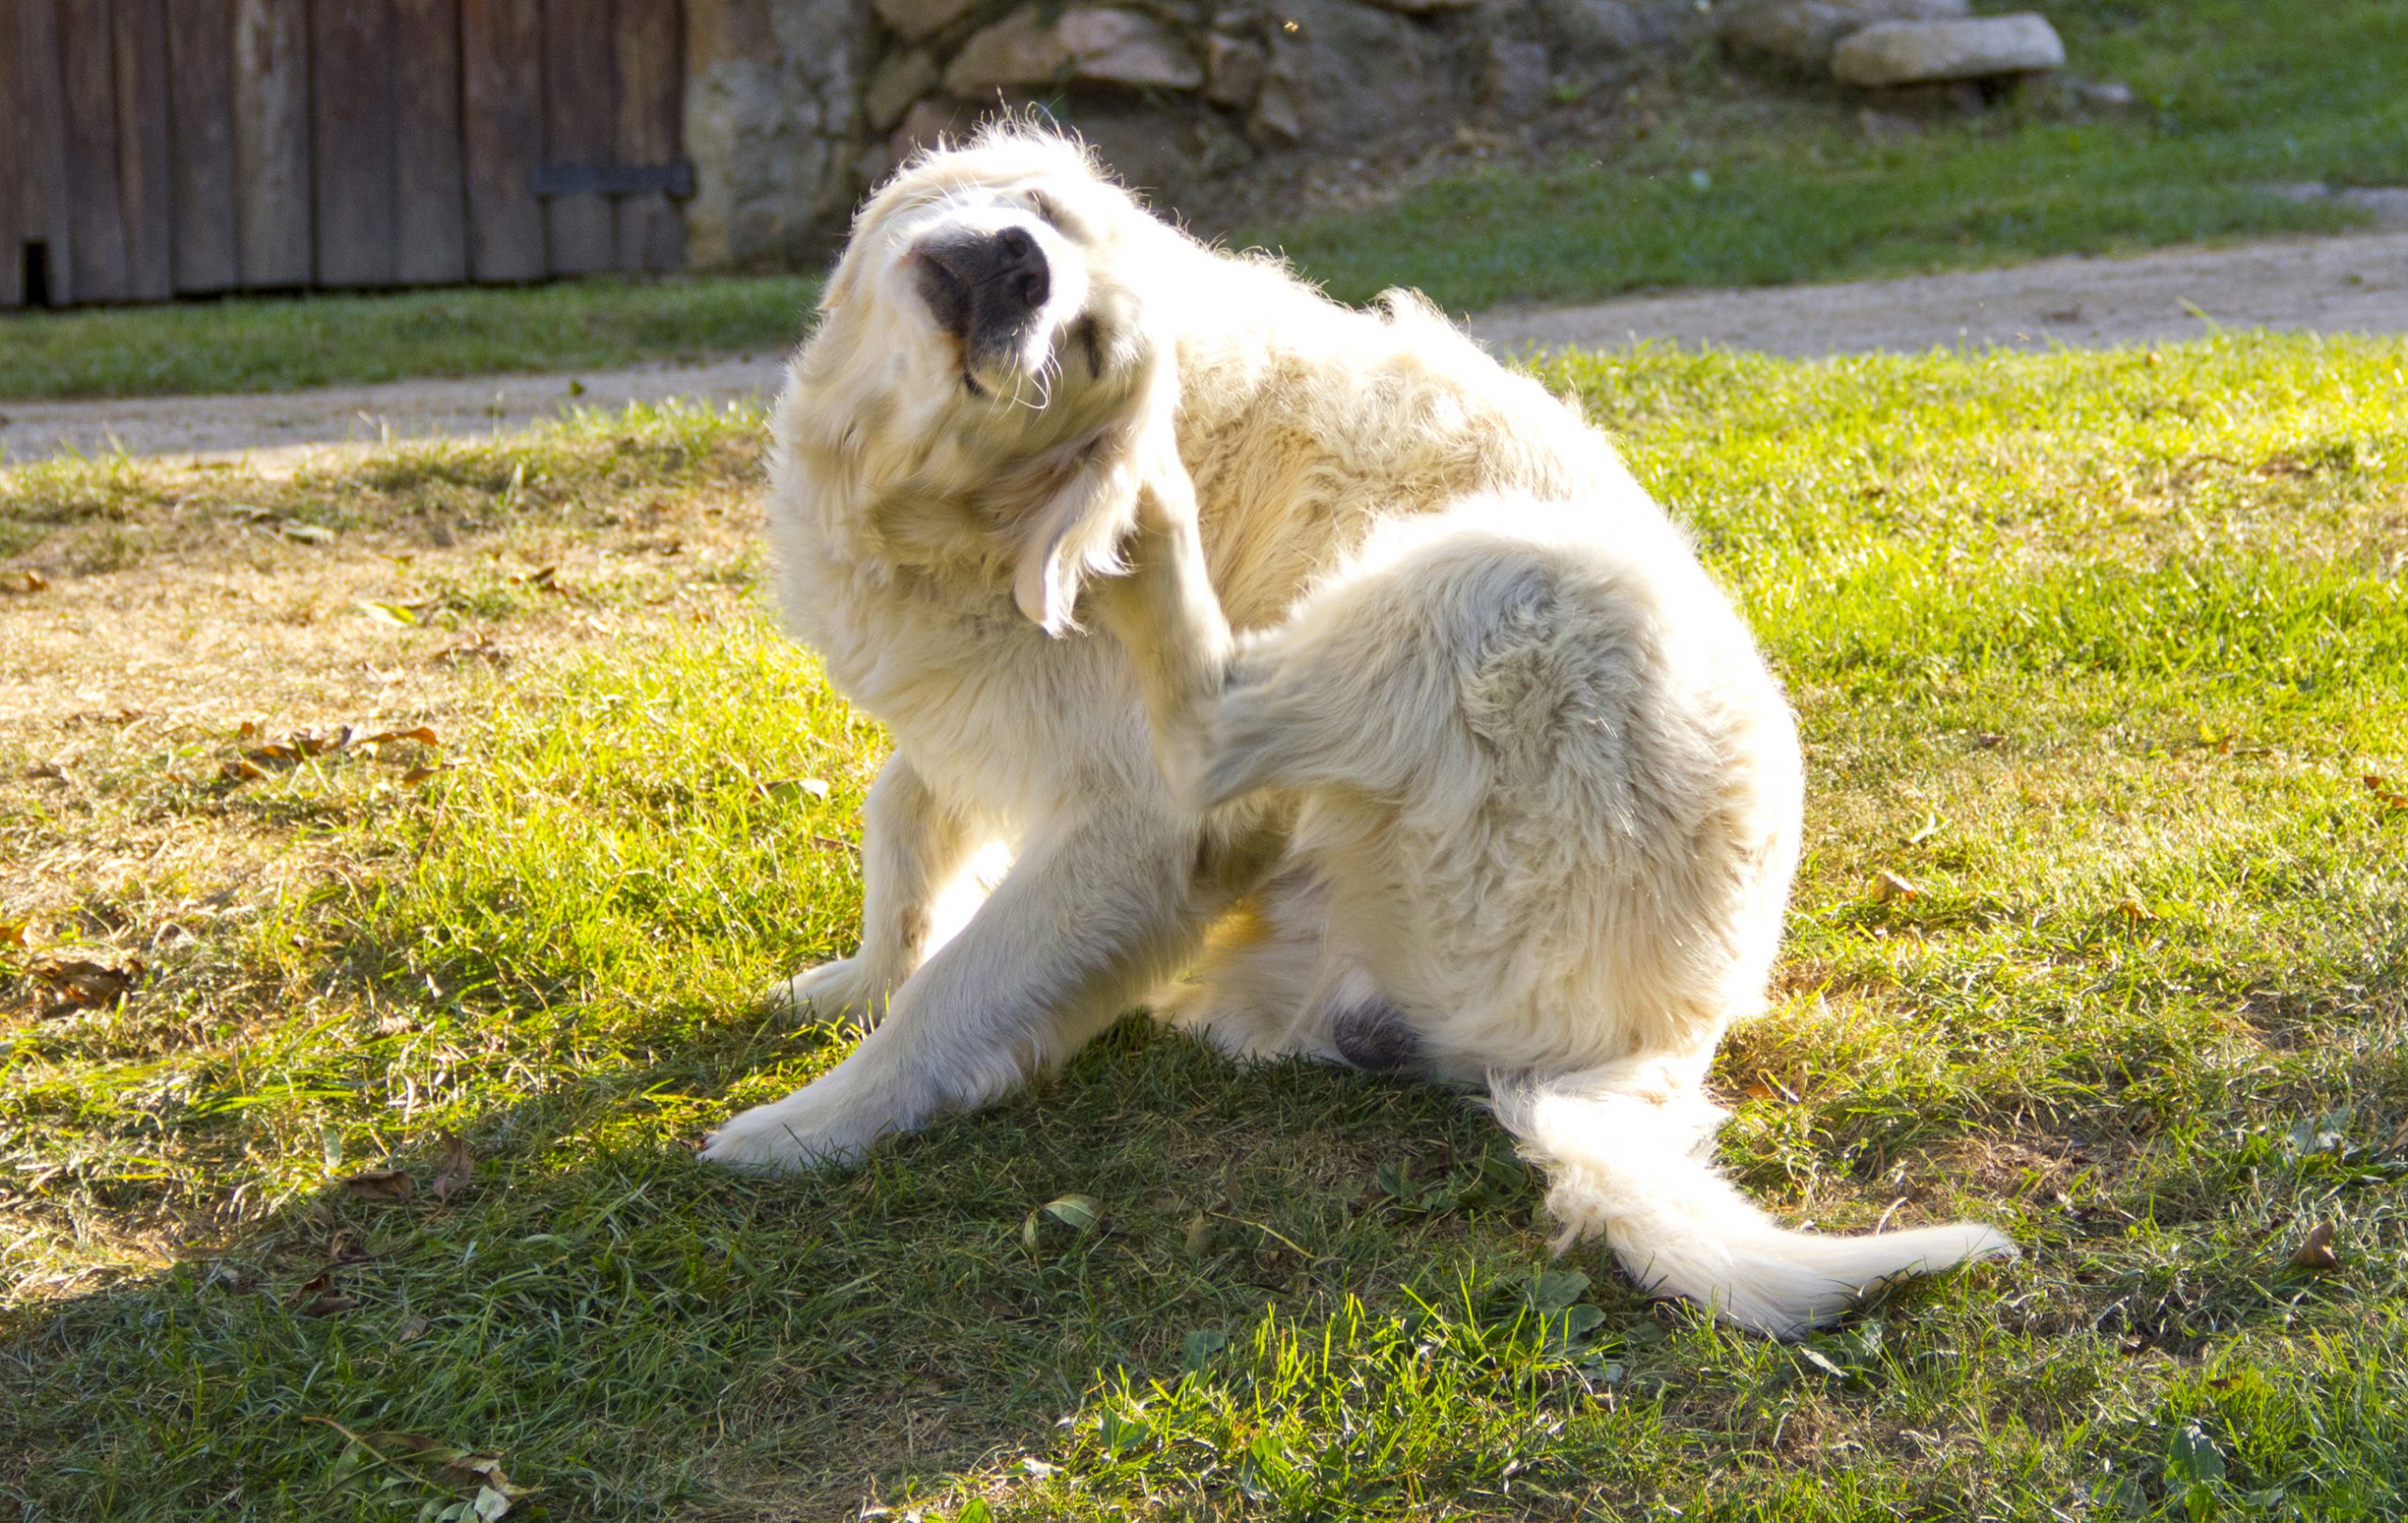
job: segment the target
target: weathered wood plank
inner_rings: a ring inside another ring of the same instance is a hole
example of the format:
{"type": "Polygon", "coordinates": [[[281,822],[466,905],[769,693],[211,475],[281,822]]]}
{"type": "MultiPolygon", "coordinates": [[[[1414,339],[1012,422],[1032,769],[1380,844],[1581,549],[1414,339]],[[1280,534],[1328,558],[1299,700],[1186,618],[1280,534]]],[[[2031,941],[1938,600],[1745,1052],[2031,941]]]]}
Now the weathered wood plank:
{"type": "Polygon", "coordinates": [[[313,276],[306,0],[234,0],[233,104],[237,239],[241,284],[252,290],[306,286],[313,276]]]}
{"type": "MultiPolygon", "coordinates": [[[[643,165],[664,164],[681,153],[683,90],[682,44],[679,0],[619,0],[617,40],[619,95],[616,132],[617,158],[623,163],[643,165]]],[[[623,196],[617,205],[618,265],[627,271],[679,269],[685,262],[682,218],[668,196],[657,192],[623,196]]]]}
{"type": "Polygon", "coordinates": [[[124,300],[129,291],[127,249],[118,169],[114,46],[108,0],[59,0],[58,16],[66,155],[64,186],[71,234],[70,278],[78,303],[124,300]]]}
{"type": "Polygon", "coordinates": [[[164,300],[173,294],[172,246],[174,216],[169,153],[166,32],[163,0],[112,0],[111,12],[119,191],[127,246],[127,295],[137,300],[164,300]]]}
{"type": "Polygon", "coordinates": [[[396,278],[391,0],[313,0],[309,8],[309,59],[317,284],[339,287],[388,285],[396,278]]]}
{"type": "Polygon", "coordinates": [[[396,114],[396,278],[404,283],[451,283],[465,280],[467,273],[467,215],[463,175],[458,0],[393,0],[393,86],[396,114]]]}
{"type": "Polygon", "coordinates": [[[179,293],[209,293],[232,288],[238,279],[234,177],[232,80],[233,61],[233,9],[230,0],[176,0],[166,8],[170,135],[174,288],[179,293]]]}
{"type": "Polygon", "coordinates": [[[471,274],[480,282],[508,282],[540,278],[547,270],[543,211],[528,181],[543,151],[542,68],[543,27],[541,0],[461,0],[463,107],[471,274]]]}
{"type": "MultiPolygon", "coordinates": [[[[545,16],[544,81],[546,163],[589,167],[612,162],[616,112],[611,0],[546,0],[545,16]]],[[[614,214],[608,197],[588,194],[553,196],[546,203],[548,263],[555,274],[585,274],[613,269],[616,264],[614,214]]]]}
{"type": "MultiPolygon", "coordinates": [[[[6,36],[15,43],[17,143],[22,155],[15,174],[22,235],[29,244],[40,243],[45,291],[25,290],[24,299],[44,298],[58,306],[73,299],[71,262],[72,230],[66,187],[68,174],[57,0],[8,0],[13,8],[6,36]]],[[[22,274],[27,267],[23,252],[14,259],[22,274]]]]}
{"type": "Polygon", "coordinates": [[[0,0],[0,309],[22,307],[24,302],[24,258],[30,198],[21,112],[23,89],[19,77],[33,66],[24,56],[18,10],[20,0],[0,0]]]}

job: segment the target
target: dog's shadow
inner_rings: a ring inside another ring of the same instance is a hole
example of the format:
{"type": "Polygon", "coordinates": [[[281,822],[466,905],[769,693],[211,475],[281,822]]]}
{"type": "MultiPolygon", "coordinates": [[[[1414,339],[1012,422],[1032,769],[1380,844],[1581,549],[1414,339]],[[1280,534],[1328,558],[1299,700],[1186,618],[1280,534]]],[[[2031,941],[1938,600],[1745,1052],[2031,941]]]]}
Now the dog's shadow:
{"type": "MultiPolygon", "coordinates": [[[[44,1303],[5,1330],[0,1382],[25,1468],[0,1481],[29,1516],[112,1516],[123,1499],[285,1495],[335,1515],[371,1494],[436,1500],[462,1477],[432,1462],[450,1453],[496,1454],[514,1484],[537,1486],[556,1517],[752,1504],[808,1517],[911,1492],[1003,1452],[1045,1453],[1103,1372],[1175,1381],[1192,1333],[1241,1340],[1269,1314],[1310,1325],[1348,1300],[1396,1311],[1479,1280],[1508,1280],[1544,1260],[1535,1178],[1510,1157],[1492,1120],[1448,1089],[1300,1061],[1241,1067],[1138,1016],[1122,1023],[1055,1076],[992,1108],[886,1142],[860,1167],[788,1180],[742,1179],[700,1164],[667,1128],[646,1122],[664,1098],[718,1093],[757,1062],[760,1036],[722,1024],[681,1044],[691,1013],[665,1012],[659,1062],[610,1079],[615,1103],[567,1107],[540,1099],[485,1113],[463,1132],[474,1172],[425,1137],[379,1167],[292,1202],[155,1272],[44,1303]]],[[[1592,1295],[1615,1315],[1645,1316],[1640,1296],[1603,1277],[1592,1295]]]]}

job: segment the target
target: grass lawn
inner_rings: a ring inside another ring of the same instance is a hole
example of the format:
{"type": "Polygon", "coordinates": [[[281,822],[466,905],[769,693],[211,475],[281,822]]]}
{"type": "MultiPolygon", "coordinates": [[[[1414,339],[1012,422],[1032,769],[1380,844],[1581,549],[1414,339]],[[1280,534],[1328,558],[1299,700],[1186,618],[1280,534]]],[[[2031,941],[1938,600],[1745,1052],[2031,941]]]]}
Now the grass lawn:
{"type": "Polygon", "coordinates": [[[2129,119],[2074,123],[2028,105],[1928,125],[1919,137],[1869,143],[1851,99],[1804,90],[1784,101],[1736,91],[1721,69],[1701,62],[1660,98],[1661,125],[1605,157],[1540,173],[1503,169],[1443,182],[1408,195],[1392,209],[1266,230],[1260,234],[1345,299],[1362,299],[1389,285],[1417,286],[1457,311],[1505,302],[1576,302],[1640,286],[1746,285],[1865,277],[2347,225],[2353,214],[2332,205],[2282,200],[2269,186],[2303,182],[2408,184],[2408,8],[2385,0],[2281,7],[2254,0],[2062,0],[2044,8],[2066,40],[2073,73],[2130,84],[2141,105],[2129,119]]]}
{"type": "Polygon", "coordinates": [[[747,1000],[775,974],[850,949],[858,906],[856,812],[883,746],[758,611],[755,418],[642,411],[515,439],[325,460],[293,477],[102,463],[21,471],[12,592],[0,594],[0,1518],[414,1519],[467,1503],[545,1519],[926,1518],[2392,1518],[2408,1501],[2408,342],[2232,337],[2155,352],[1787,361],[1646,348],[1555,361],[1739,594],[1799,704],[1812,769],[1807,851],[1771,1014],[1735,1033],[1716,1071],[1735,1174],[1786,1217],[1842,1230],[1971,1214],[2011,1230],[2030,1257],[1904,1292],[1844,1329],[1784,1348],[1646,1302],[1588,1252],[1550,1261],[1530,1178],[1478,1112],[1437,1090],[1302,1064],[1242,1072],[1134,1018],[1029,1095],[884,1148],[859,1172],[765,1184],[701,1168],[688,1148],[710,1122],[824,1071],[846,1040],[765,1023],[747,1000]]]}
{"type": "MultiPolygon", "coordinates": [[[[1500,168],[1420,188],[1387,209],[1243,230],[1236,239],[1277,247],[1347,300],[1410,284],[1458,312],[1505,302],[1571,302],[1648,286],[1741,285],[1841,278],[2352,225],[2364,215],[2336,204],[2288,201],[2266,187],[2289,182],[2408,184],[2408,8],[2388,0],[2276,6],[2255,0],[2063,0],[2047,10],[2067,40],[2074,72],[2130,83],[2141,103],[2128,117],[2079,125],[2027,104],[1970,120],[1934,119],[1919,137],[1875,145],[1857,124],[1858,101],[1817,87],[1782,91],[1739,81],[1710,55],[1634,86],[1625,117],[1652,127],[1543,171],[1500,168]]],[[[0,399],[277,389],[410,376],[569,369],[790,345],[815,287],[807,278],[766,278],[272,299],[0,317],[0,399]]]]}
{"type": "Polygon", "coordinates": [[[782,352],[792,345],[818,292],[816,276],[678,278],[638,282],[604,277],[539,286],[443,288],[382,293],[241,297],[155,306],[0,313],[0,399],[268,391],[415,378],[618,367],[644,360],[697,360],[742,351],[782,352]]]}

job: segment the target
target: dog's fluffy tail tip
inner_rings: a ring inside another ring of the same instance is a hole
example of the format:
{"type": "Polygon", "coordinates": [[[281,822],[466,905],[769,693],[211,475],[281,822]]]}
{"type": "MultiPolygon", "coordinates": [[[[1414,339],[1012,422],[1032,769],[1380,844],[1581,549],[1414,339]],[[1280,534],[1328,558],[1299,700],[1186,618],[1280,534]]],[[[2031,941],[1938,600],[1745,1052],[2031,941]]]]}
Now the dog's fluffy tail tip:
{"type": "Polygon", "coordinates": [[[1556,1251],[1602,1235],[1624,1270],[1644,1288],[1703,1304],[1728,1321],[1785,1341],[1795,1339],[1850,1311],[1887,1284],[1906,1277],[1939,1273],[1974,1261],[2016,1258],[2020,1250],[2004,1234],[1982,1223],[1963,1222],[1860,1236],[1827,1236],[1782,1230],[1745,1199],[1706,1160],[1713,1111],[1700,1100],[1690,1103],[1583,1089],[1574,1080],[1496,1092],[1496,1112],[1549,1176],[1546,1208],[1561,1226],[1556,1251]]]}

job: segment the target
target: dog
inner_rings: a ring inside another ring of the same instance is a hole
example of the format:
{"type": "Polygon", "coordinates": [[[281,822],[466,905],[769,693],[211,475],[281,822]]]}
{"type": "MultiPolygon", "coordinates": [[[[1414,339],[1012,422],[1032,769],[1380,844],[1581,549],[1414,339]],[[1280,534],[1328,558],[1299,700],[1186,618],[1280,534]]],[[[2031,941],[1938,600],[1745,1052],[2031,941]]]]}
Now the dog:
{"type": "Polygon", "coordinates": [[[852,1053],[811,1086],[728,1120],[703,1156],[736,1168],[774,1173],[856,1159],[879,1138],[984,1103],[1060,1061],[1136,1004],[1244,1059],[1307,1056],[1477,1087],[1545,1178],[1560,1249],[1600,1236],[1633,1280],[1775,1337],[1797,1337],[1894,1277],[2014,1251],[1996,1230],[1966,1223],[1846,1239],[1781,1230],[1715,1171],[1705,1070],[1729,1023],[1761,1009],[1798,849],[1803,775],[1791,711],[1748,631],[1678,531],[1576,407],[1495,362],[1418,296],[1393,293],[1369,312],[1329,302],[1274,259],[1215,251],[1148,213],[1067,137],[1009,122],[906,164],[862,209],[774,412],[768,512],[784,616],[842,691],[888,725],[895,743],[864,804],[864,923],[856,955],[798,975],[773,995],[793,1011],[868,1027],[852,1053]],[[963,883],[997,842],[1011,861],[984,900],[963,883]]]}

